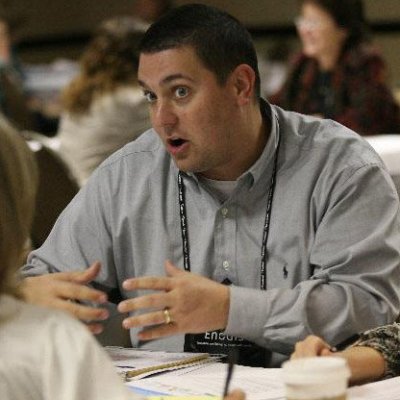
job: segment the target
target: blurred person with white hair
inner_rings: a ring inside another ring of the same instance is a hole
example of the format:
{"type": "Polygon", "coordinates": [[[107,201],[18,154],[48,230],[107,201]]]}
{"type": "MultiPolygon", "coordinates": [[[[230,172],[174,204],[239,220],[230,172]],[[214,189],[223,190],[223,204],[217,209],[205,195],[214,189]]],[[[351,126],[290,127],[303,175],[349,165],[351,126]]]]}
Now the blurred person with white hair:
{"type": "Polygon", "coordinates": [[[63,111],[57,137],[60,143],[59,151],[71,169],[79,184],[83,185],[96,167],[111,154],[127,143],[135,139],[150,126],[147,103],[137,82],[137,73],[138,61],[137,44],[141,36],[132,17],[116,17],[106,21],[101,25],[81,57],[79,73],[68,86],[63,93],[63,111]]]}

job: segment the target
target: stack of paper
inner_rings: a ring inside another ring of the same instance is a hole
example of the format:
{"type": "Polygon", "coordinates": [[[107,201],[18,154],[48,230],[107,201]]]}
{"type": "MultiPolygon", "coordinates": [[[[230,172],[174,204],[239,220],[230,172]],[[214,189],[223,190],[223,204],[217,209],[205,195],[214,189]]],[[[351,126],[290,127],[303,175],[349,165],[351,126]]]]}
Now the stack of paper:
{"type": "Polygon", "coordinates": [[[206,353],[173,353],[169,352],[155,351],[110,346],[105,348],[107,352],[113,361],[119,373],[127,380],[137,380],[147,376],[162,372],[190,367],[200,365],[204,363],[214,362],[218,359],[213,357],[206,353]]]}
{"type": "MultiPolygon", "coordinates": [[[[181,370],[170,373],[152,377],[137,381],[127,383],[127,385],[139,393],[157,393],[165,395],[184,396],[198,396],[203,395],[220,397],[223,392],[225,380],[227,372],[227,364],[216,363],[201,366],[193,370],[181,370]]],[[[246,392],[246,400],[281,400],[285,399],[284,388],[282,381],[282,369],[272,369],[245,367],[237,365],[234,369],[230,387],[232,389],[239,388],[246,392]]]]}

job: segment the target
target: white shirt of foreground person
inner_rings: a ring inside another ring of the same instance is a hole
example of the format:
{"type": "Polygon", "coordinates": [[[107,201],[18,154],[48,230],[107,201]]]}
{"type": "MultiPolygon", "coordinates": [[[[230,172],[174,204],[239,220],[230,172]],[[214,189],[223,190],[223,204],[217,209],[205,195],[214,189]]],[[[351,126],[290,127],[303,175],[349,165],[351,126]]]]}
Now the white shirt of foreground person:
{"type": "Polygon", "coordinates": [[[0,396],[1,400],[124,400],[140,398],[128,391],[116,373],[108,357],[85,327],[79,322],[61,312],[38,307],[24,303],[10,296],[4,295],[0,298],[0,396]]]}

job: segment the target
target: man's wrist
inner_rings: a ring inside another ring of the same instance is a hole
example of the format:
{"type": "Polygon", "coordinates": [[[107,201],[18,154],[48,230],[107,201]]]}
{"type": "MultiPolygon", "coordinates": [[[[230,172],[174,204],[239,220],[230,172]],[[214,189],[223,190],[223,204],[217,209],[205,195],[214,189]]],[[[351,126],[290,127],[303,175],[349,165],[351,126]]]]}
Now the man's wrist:
{"type": "Polygon", "coordinates": [[[221,302],[222,306],[222,329],[225,330],[228,323],[230,304],[230,290],[229,286],[225,285],[222,285],[222,298],[221,302]]]}

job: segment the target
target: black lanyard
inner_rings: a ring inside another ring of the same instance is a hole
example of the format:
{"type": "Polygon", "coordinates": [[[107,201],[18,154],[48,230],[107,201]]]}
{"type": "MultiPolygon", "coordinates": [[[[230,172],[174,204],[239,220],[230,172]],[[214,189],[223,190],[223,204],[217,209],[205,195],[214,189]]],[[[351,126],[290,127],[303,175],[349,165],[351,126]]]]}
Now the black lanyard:
{"type": "MultiPolygon", "coordinates": [[[[275,153],[273,170],[267,199],[267,203],[264,227],[263,228],[263,232],[261,250],[261,274],[260,287],[262,290],[266,290],[266,265],[268,256],[267,245],[271,216],[272,204],[276,181],[278,155],[280,143],[280,138],[278,135],[278,142],[275,153]]],[[[184,263],[184,268],[187,272],[191,270],[190,263],[190,251],[188,235],[188,221],[186,213],[185,188],[181,171],[178,171],[179,202],[181,231],[184,263]]]]}

